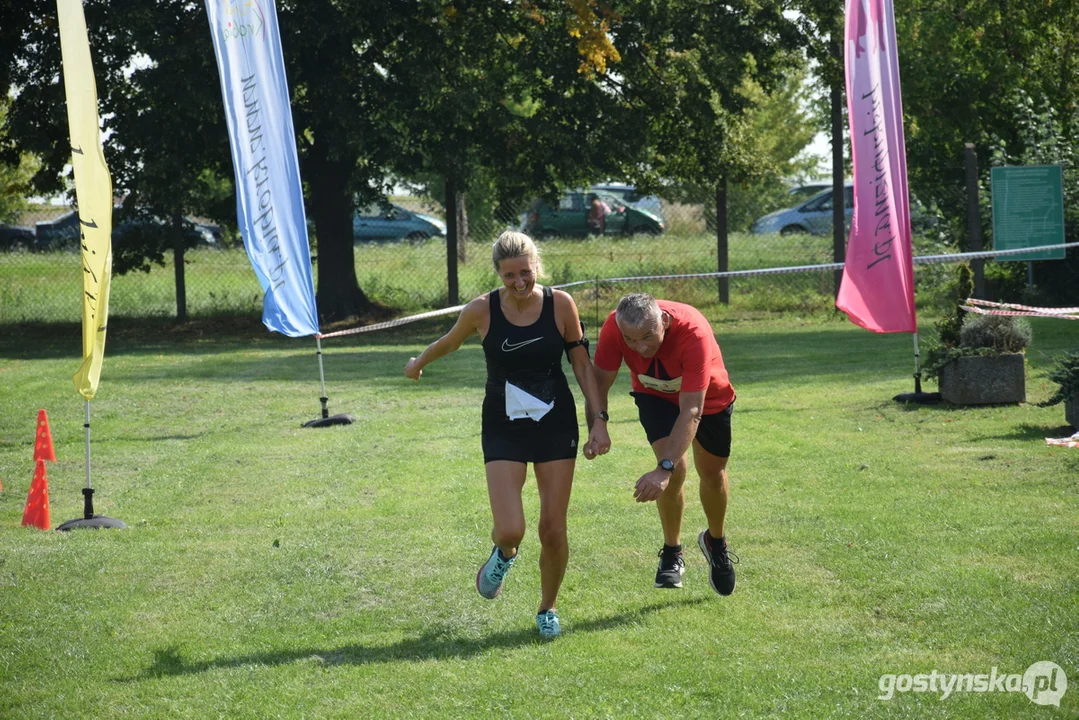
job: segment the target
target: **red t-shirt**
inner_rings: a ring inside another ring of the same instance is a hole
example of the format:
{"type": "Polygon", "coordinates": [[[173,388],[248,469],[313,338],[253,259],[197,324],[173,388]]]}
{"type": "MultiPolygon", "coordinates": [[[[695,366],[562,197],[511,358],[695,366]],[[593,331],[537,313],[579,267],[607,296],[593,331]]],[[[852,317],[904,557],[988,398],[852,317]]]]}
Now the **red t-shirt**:
{"type": "Polygon", "coordinates": [[[702,413],[708,415],[725,410],[735,398],[717,341],[708,321],[696,308],[686,304],[658,299],[659,308],[670,316],[670,324],[657,353],[651,358],[645,358],[627,345],[615,320],[615,312],[611,312],[601,329],[595,353],[595,363],[598,368],[609,371],[617,371],[624,360],[630,371],[632,390],[663,398],[677,406],[680,391],[693,392],[707,388],[702,413]]]}

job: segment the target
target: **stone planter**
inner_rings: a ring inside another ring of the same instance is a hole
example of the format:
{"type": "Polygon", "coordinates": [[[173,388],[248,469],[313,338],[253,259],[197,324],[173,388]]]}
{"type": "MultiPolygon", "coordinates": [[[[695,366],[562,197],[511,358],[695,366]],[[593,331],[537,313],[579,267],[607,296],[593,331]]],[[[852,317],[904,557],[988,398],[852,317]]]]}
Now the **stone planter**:
{"type": "Polygon", "coordinates": [[[949,403],[960,405],[1000,404],[1025,402],[1025,372],[1024,355],[1020,353],[1008,353],[1000,355],[961,357],[942,368],[939,385],[942,398],[949,403]]]}
{"type": "Polygon", "coordinates": [[[1066,422],[1079,431],[1079,393],[1073,395],[1070,399],[1064,402],[1066,422]]]}

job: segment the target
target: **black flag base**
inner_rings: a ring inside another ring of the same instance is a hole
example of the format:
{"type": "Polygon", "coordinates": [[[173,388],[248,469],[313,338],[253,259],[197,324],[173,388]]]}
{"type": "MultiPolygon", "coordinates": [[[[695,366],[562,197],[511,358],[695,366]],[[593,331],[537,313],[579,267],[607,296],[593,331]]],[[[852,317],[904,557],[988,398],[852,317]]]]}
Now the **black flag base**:
{"type": "Polygon", "coordinates": [[[940,392],[930,393],[922,392],[921,385],[921,377],[920,373],[914,373],[915,385],[915,392],[900,394],[893,397],[894,401],[906,403],[933,404],[943,401],[940,392]]]}
{"type": "Polygon", "coordinates": [[[306,422],[300,427],[325,427],[337,425],[348,425],[355,422],[355,418],[349,414],[339,414],[331,416],[326,416],[306,422]]]}
{"type": "Polygon", "coordinates": [[[328,398],[324,396],[320,398],[321,406],[321,417],[304,423],[301,427],[327,427],[337,425],[348,425],[355,422],[354,417],[349,414],[338,414],[331,417],[328,412],[328,398]]]}
{"type": "Polygon", "coordinates": [[[67,531],[79,528],[89,528],[93,529],[108,528],[122,529],[127,527],[125,523],[120,520],[104,516],[94,514],[92,497],[94,492],[93,488],[84,488],[82,492],[84,496],[84,517],[67,521],[57,527],[56,531],[67,531]]]}
{"type": "Polygon", "coordinates": [[[935,404],[941,402],[942,398],[939,392],[932,393],[920,392],[907,393],[896,395],[893,399],[898,402],[906,403],[935,404]]]}
{"type": "Polygon", "coordinates": [[[127,527],[123,521],[105,516],[97,515],[90,518],[82,518],[70,520],[59,525],[56,529],[58,531],[67,531],[79,528],[90,528],[94,529],[107,528],[113,528],[122,529],[127,527]]]}

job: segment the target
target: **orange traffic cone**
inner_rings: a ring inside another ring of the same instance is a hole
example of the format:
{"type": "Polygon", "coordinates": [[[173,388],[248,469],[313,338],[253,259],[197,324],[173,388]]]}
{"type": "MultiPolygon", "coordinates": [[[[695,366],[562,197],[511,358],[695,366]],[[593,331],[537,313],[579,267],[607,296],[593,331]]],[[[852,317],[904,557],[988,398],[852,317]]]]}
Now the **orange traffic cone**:
{"type": "Polygon", "coordinates": [[[37,460],[34,477],[29,491],[22,521],[23,526],[31,525],[40,529],[49,530],[51,525],[50,518],[46,468],[44,460],[37,460]]]}
{"type": "Polygon", "coordinates": [[[41,409],[38,414],[37,433],[33,458],[35,462],[39,460],[56,461],[47,415],[45,409],[41,409]]]}

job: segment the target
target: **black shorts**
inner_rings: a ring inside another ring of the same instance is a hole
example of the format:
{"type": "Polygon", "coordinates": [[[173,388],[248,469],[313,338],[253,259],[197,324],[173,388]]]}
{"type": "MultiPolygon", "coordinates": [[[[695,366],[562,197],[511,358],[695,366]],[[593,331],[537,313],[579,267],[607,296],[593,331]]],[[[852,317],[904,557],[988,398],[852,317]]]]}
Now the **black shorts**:
{"type": "MultiPolygon", "coordinates": [[[[680,413],[679,406],[656,396],[644,393],[632,392],[638,410],[639,420],[645,431],[650,444],[669,436],[680,413]]],[[[731,427],[731,417],[734,405],[733,401],[727,408],[717,413],[702,416],[700,420],[695,438],[706,451],[718,457],[729,458],[732,440],[731,427]]]]}

